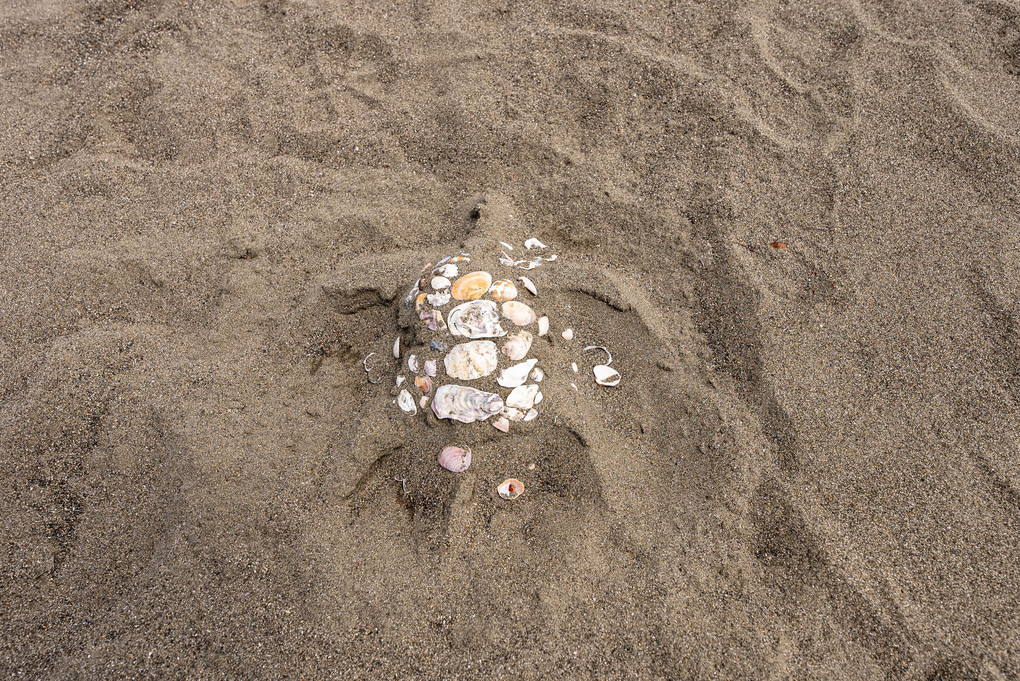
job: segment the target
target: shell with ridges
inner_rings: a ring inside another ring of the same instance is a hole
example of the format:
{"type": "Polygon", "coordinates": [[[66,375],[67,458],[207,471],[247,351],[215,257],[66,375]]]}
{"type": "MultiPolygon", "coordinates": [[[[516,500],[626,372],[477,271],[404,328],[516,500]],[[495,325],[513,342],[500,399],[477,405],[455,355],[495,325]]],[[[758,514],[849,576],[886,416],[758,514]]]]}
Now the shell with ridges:
{"type": "Polygon", "coordinates": [[[501,327],[496,303],[488,300],[475,300],[458,305],[449,311],[447,318],[451,334],[455,336],[463,336],[471,339],[501,337],[506,335],[506,331],[501,327]]]}
{"type": "Polygon", "coordinates": [[[470,423],[480,420],[484,420],[501,411],[504,405],[503,400],[499,395],[456,384],[449,384],[438,387],[431,404],[434,414],[441,419],[450,419],[465,423],[470,423]]]}
{"type": "Polygon", "coordinates": [[[492,283],[492,277],[488,272],[482,271],[477,271],[463,275],[452,284],[451,293],[455,300],[469,301],[481,298],[489,289],[492,283]]]}
{"type": "Polygon", "coordinates": [[[498,486],[497,491],[500,497],[507,500],[511,500],[521,496],[524,492],[524,484],[519,480],[511,478],[506,480],[498,486]]]}
{"type": "Polygon", "coordinates": [[[439,453],[437,460],[440,466],[449,471],[455,473],[461,473],[469,468],[471,461],[471,452],[470,448],[451,445],[447,445],[439,453]]]}
{"type": "Polygon", "coordinates": [[[493,283],[489,291],[492,298],[498,302],[504,302],[514,300],[518,294],[516,286],[513,282],[506,280],[500,280],[493,283]]]}

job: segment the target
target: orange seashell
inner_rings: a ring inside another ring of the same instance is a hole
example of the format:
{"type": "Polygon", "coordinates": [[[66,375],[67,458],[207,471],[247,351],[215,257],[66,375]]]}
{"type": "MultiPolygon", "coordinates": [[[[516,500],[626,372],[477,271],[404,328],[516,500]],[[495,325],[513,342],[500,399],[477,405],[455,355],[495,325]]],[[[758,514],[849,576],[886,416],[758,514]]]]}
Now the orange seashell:
{"type": "Polygon", "coordinates": [[[415,383],[421,393],[426,394],[430,392],[432,388],[432,381],[430,377],[426,376],[415,376],[415,383]]]}
{"type": "Polygon", "coordinates": [[[512,300],[516,298],[518,293],[516,286],[513,282],[506,280],[501,280],[493,283],[489,291],[492,298],[498,302],[504,302],[512,300]]]}
{"type": "Polygon", "coordinates": [[[789,249],[788,248],[787,243],[777,241],[770,244],[772,248],[785,251],[789,249]]]}
{"type": "Polygon", "coordinates": [[[427,297],[426,293],[423,292],[418,294],[416,301],[415,306],[416,311],[420,312],[422,304],[423,304],[427,297]]]}
{"type": "Polygon", "coordinates": [[[477,271],[462,276],[455,281],[452,286],[451,293],[454,299],[459,300],[475,300],[482,297],[489,289],[492,282],[492,276],[487,272],[481,271],[477,271]]]}

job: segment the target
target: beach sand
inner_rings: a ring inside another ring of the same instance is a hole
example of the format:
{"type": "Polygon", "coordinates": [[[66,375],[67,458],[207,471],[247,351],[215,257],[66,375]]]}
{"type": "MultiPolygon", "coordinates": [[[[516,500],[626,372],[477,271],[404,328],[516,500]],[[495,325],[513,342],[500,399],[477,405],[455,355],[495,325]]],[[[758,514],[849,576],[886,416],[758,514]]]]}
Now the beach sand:
{"type": "Polygon", "coordinates": [[[320,0],[8,0],[0,10],[0,665],[3,678],[686,679],[1020,679],[1020,8],[1014,0],[743,2],[347,2],[320,0]],[[583,367],[578,393],[549,391],[558,416],[504,438],[480,423],[472,468],[456,476],[435,466],[436,443],[451,433],[402,416],[386,384],[367,384],[361,359],[392,344],[400,299],[423,265],[450,251],[532,236],[549,243],[561,259],[534,277],[555,324],[612,349],[623,380],[615,389],[595,386],[583,367]],[[494,486],[511,475],[528,485],[520,500],[501,501],[494,486]]]}

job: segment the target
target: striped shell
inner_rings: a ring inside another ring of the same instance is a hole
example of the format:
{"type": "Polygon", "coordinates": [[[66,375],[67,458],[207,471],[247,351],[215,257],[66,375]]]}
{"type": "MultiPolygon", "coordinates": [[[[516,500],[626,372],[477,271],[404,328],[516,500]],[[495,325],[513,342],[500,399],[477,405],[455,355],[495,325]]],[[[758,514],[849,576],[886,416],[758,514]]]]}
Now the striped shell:
{"type": "Polygon", "coordinates": [[[487,272],[481,271],[477,271],[462,276],[455,281],[452,286],[451,291],[453,298],[457,300],[468,301],[475,300],[482,297],[490,288],[492,281],[492,276],[487,272]]]}

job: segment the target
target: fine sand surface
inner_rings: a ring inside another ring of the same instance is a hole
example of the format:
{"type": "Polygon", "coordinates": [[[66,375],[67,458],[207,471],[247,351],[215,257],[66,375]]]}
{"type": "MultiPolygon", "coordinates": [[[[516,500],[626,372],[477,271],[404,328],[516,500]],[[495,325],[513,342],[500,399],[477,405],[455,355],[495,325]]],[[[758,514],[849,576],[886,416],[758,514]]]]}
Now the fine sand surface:
{"type": "Polygon", "coordinates": [[[208,678],[479,679],[1019,679],[1020,664],[1020,5],[1016,0],[836,0],[735,2],[211,0],[7,0],[0,5],[0,677],[33,679],[208,678]],[[504,437],[481,422],[461,429],[403,416],[391,402],[399,302],[424,265],[447,253],[540,237],[561,257],[533,276],[553,323],[547,414],[504,437]],[[593,385],[586,343],[608,345],[624,380],[614,389],[593,385]],[[474,464],[458,477],[435,466],[436,447],[451,438],[473,442],[474,464]],[[503,502],[494,487],[511,475],[528,485],[523,498],[503,502]],[[379,351],[383,383],[367,384],[361,358],[379,351]],[[557,335],[567,324],[578,331],[571,347],[557,335]]]}

